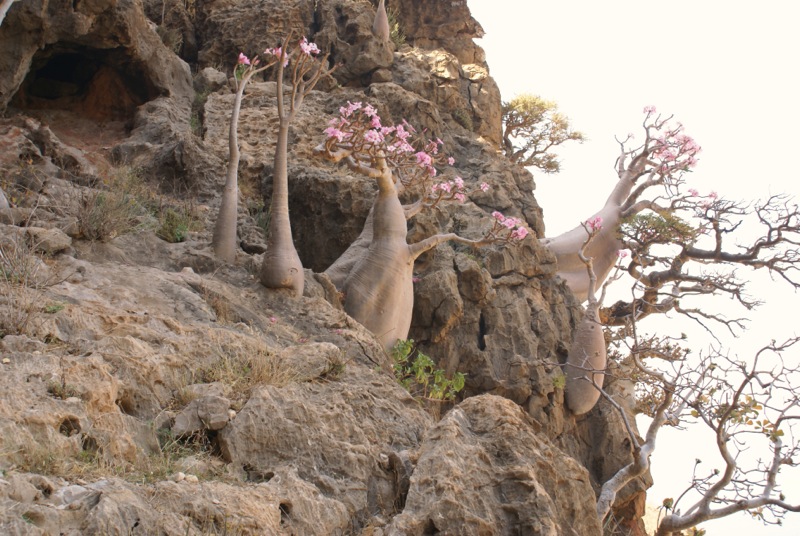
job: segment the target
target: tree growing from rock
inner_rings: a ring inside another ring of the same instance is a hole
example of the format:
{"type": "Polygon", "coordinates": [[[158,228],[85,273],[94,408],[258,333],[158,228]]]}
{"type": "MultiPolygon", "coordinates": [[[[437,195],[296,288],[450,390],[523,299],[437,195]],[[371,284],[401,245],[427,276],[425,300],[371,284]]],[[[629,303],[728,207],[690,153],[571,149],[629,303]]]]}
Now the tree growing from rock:
{"type": "Polygon", "coordinates": [[[772,341],[746,359],[713,350],[696,360],[691,359],[679,340],[666,336],[639,336],[634,323],[629,330],[630,336],[618,342],[623,350],[615,356],[638,382],[634,411],[648,415],[652,419],[643,439],[638,435],[629,408],[606,392],[601,393],[622,416],[632,448],[632,460],[601,486],[596,512],[602,522],[610,512],[618,492],[628,483],[650,469],[650,457],[655,450],[658,433],[665,426],[683,427],[688,424],[698,424],[709,429],[714,439],[716,459],[709,470],[706,462],[697,458],[689,486],[675,498],[664,499],[662,507],[665,511],[659,522],[656,536],[673,536],[704,522],[745,511],[766,523],[780,523],[785,512],[800,512],[800,502],[789,502],[781,490],[778,479],[781,469],[798,466],[797,457],[800,452],[800,438],[795,433],[795,424],[800,418],[800,389],[797,382],[800,369],[783,355],[794,348],[800,339],[796,337],[780,343],[772,341]]]}
{"type": "Polygon", "coordinates": [[[507,102],[502,102],[502,120],[503,124],[502,137],[503,148],[506,158],[525,167],[536,167],[546,173],[555,173],[560,171],[560,164],[552,149],[568,141],[584,141],[585,137],[581,132],[573,130],[567,118],[558,111],[556,103],[531,94],[522,94],[507,102]]]}
{"type": "Polygon", "coordinates": [[[653,107],[645,108],[644,142],[630,149],[631,135],[621,142],[622,152],[617,165],[619,180],[604,209],[579,228],[584,238],[571,255],[565,244],[577,242],[574,230],[545,244],[558,244],[559,273],[567,263],[567,283],[588,300],[588,316],[595,310],[611,341],[615,380],[636,383],[635,406],[613,396],[600,381],[588,381],[596,365],[578,367],[566,396],[570,405],[570,388],[589,386],[618,410],[627,427],[633,460],[602,485],[596,512],[602,521],[609,513],[619,490],[649,469],[659,430],[664,426],[679,426],[690,421],[707,426],[714,435],[721,466],[700,474],[700,462],[687,490],[678,499],[665,501],[666,515],[661,519],[658,535],[673,535],[707,521],[745,510],[767,522],[778,522],[783,511],[800,511],[800,505],[787,502],[777,487],[779,469],[794,465],[800,444],[792,428],[800,416],[800,390],[796,389],[799,369],[784,359],[784,353],[796,346],[798,338],[768,344],[745,360],[714,350],[696,360],[679,344],[682,338],[641,335],[640,324],[650,315],[675,311],[702,325],[711,335],[714,322],[735,334],[745,321],[714,312],[710,301],[696,302],[697,298],[725,294],[749,311],[760,302],[747,294],[746,282],[736,268],[765,269],[794,288],[800,286],[796,273],[800,259],[800,210],[784,196],[771,196],[765,201],[753,203],[729,202],[713,191],[703,195],[686,185],[687,172],[695,166],[699,147],[671,118],[658,115],[653,107]],[[619,270],[604,286],[629,276],[631,298],[600,308],[593,296],[598,281],[607,277],[616,264],[619,270]],[[643,439],[638,436],[632,417],[636,411],[653,417],[643,439]],[[749,458],[745,451],[759,447],[769,454],[763,461],[749,458]],[[602,217],[602,228],[591,224],[602,217]]]}
{"type": "MultiPolygon", "coordinates": [[[[683,125],[670,123],[671,118],[663,118],[655,113],[655,109],[648,106],[644,123],[645,141],[635,148],[629,148],[625,145],[633,140],[632,135],[621,142],[621,154],[617,161],[618,181],[604,205],[592,218],[599,218],[603,223],[602,229],[592,241],[587,251],[587,256],[592,258],[599,285],[603,282],[617,261],[617,252],[625,247],[619,235],[621,223],[648,209],[659,214],[659,206],[653,201],[642,199],[643,194],[650,189],[661,188],[671,197],[684,183],[684,175],[696,165],[700,147],[692,138],[683,133],[683,125]]],[[[584,264],[579,255],[585,236],[584,226],[580,225],[556,237],[541,239],[541,243],[554,253],[558,263],[558,273],[581,301],[587,300],[589,281],[584,264]]]]}
{"type": "Polygon", "coordinates": [[[241,106],[246,86],[253,76],[267,69],[278,62],[269,49],[266,54],[270,56],[269,60],[263,62],[256,57],[251,60],[243,53],[239,54],[234,70],[235,96],[231,116],[229,134],[229,156],[225,184],[221,198],[220,210],[216,221],[212,241],[212,247],[216,255],[221,259],[230,263],[234,262],[238,248],[237,233],[238,193],[238,167],[240,159],[240,154],[238,140],[238,125],[241,106]]]}
{"type": "Polygon", "coordinates": [[[387,12],[385,7],[384,0],[379,0],[379,2],[373,24],[372,32],[376,37],[384,42],[388,42],[390,39],[390,26],[387,12]]]}
{"type": "Polygon", "coordinates": [[[566,379],[565,388],[565,402],[572,412],[578,415],[588,412],[594,407],[599,399],[604,382],[607,362],[607,351],[603,328],[599,316],[599,309],[603,300],[603,295],[598,299],[596,295],[597,278],[594,269],[593,259],[586,256],[586,249],[602,230],[602,221],[598,216],[582,224],[587,236],[578,254],[580,259],[584,264],[589,282],[587,292],[588,300],[584,314],[574,333],[564,370],[566,379]]]}
{"type": "Polygon", "coordinates": [[[281,47],[269,50],[277,59],[277,86],[276,93],[279,122],[274,160],[273,183],[267,241],[267,246],[260,272],[260,282],[268,288],[282,288],[291,289],[297,298],[303,295],[304,283],[303,267],[293,243],[288,204],[288,140],[289,126],[296,116],[306,96],[310,93],[321,78],[331,73],[337,67],[327,68],[327,55],[320,59],[314,59],[320,52],[317,46],[303,38],[291,54],[287,49],[290,37],[286,37],[281,47]],[[291,62],[289,79],[291,88],[285,95],[284,73],[291,62]]]}
{"type": "MultiPolygon", "coordinates": [[[[453,241],[476,247],[497,243],[517,242],[525,238],[529,232],[521,221],[495,212],[490,227],[481,238],[471,239],[452,233],[439,233],[411,245],[407,241],[407,220],[425,209],[431,209],[447,201],[465,202],[468,193],[460,176],[436,183],[437,165],[454,163],[441,152],[442,140],[425,140],[406,122],[393,126],[383,126],[375,107],[356,102],[340,108],[340,117],[333,119],[325,132],[328,138],[316,148],[318,153],[332,162],[345,162],[352,171],[377,180],[378,192],[365,227],[369,239],[362,237],[369,244],[363,254],[353,257],[349,274],[337,281],[345,299],[345,311],[375,334],[388,350],[392,348],[397,340],[407,338],[413,307],[413,262],[423,253],[446,241],[453,241]],[[415,196],[415,202],[404,206],[397,195],[403,190],[415,196]]],[[[490,187],[484,183],[479,187],[485,191],[490,187]]]]}

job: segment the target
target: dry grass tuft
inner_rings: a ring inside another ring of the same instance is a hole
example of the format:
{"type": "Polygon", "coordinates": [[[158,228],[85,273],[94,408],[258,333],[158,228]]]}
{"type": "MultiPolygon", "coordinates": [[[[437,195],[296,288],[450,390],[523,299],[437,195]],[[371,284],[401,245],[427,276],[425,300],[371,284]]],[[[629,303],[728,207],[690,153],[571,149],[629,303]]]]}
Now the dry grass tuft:
{"type": "Polygon", "coordinates": [[[0,338],[9,335],[30,334],[34,329],[41,314],[56,314],[63,306],[59,307],[47,302],[45,298],[46,290],[59,282],[49,273],[49,269],[41,258],[34,254],[34,248],[30,246],[21,234],[16,234],[0,240],[0,338]]]}
{"type": "Polygon", "coordinates": [[[247,398],[254,387],[261,385],[271,385],[281,387],[298,381],[301,372],[289,366],[262,340],[256,334],[231,336],[219,331],[210,332],[209,339],[212,353],[215,358],[213,362],[200,370],[200,379],[204,382],[220,382],[224,384],[234,399],[247,398]]]}

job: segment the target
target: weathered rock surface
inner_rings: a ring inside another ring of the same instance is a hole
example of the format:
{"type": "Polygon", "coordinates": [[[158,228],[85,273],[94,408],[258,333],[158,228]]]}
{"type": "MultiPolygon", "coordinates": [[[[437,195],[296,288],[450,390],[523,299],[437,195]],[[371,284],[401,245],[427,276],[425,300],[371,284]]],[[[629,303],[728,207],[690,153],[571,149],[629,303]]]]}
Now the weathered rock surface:
{"type": "Polygon", "coordinates": [[[594,511],[594,503],[584,499],[591,494],[590,478],[585,468],[539,437],[536,423],[517,405],[507,399],[490,395],[481,395],[467,399],[451,411],[428,432],[411,479],[404,509],[390,524],[386,533],[400,535],[420,535],[434,533],[468,535],[491,534],[523,534],[557,536],[587,536],[603,534],[594,511]]]}
{"type": "MultiPolygon", "coordinates": [[[[404,45],[377,43],[370,33],[375,5],[361,0],[310,1],[214,0],[170,6],[151,0],[97,0],[64,6],[33,1],[16,2],[0,28],[0,111],[0,186],[10,207],[0,209],[0,246],[8,253],[19,243],[38,274],[29,288],[0,279],[0,533],[311,534],[599,534],[593,510],[596,487],[630,459],[619,416],[604,402],[577,420],[564,406],[561,369],[581,308],[555,274],[554,257],[532,239],[519,248],[476,251],[444,244],[418,260],[412,338],[449,373],[466,373],[464,400],[438,421],[394,381],[388,357],[373,336],[343,312],[338,292],[323,272],[359,234],[374,197],[374,184],[312,155],[328,120],[348,101],[370,102],[388,124],[405,120],[441,138],[467,185],[492,184],[492,190],[474,193],[464,205],[417,216],[408,230],[412,242],[444,229],[475,237],[494,209],[525,220],[538,237],[545,233],[531,175],[498,156],[501,97],[475,39],[483,33],[463,0],[389,2],[407,38],[404,45]],[[306,295],[299,301],[261,287],[253,277],[266,246],[261,234],[269,201],[276,127],[275,84],[269,77],[249,84],[240,119],[240,253],[235,266],[222,265],[207,248],[225,167],[232,93],[227,79],[238,51],[257,52],[276,44],[289,30],[317,41],[341,67],[308,98],[289,131],[290,208],[296,246],[306,268],[306,295]],[[77,225],[88,200],[102,192],[119,163],[137,171],[153,195],[147,203],[185,203],[197,219],[180,244],[157,239],[151,224],[101,242],[87,242],[77,225]]],[[[646,478],[620,492],[617,514],[631,520],[641,511],[646,478]]]]}

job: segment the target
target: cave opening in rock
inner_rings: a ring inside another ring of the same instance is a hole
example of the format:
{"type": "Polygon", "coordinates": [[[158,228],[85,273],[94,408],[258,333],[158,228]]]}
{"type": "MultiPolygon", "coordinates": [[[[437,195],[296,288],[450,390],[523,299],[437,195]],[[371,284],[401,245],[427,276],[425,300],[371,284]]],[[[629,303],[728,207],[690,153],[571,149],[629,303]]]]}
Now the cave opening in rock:
{"type": "Polygon", "coordinates": [[[98,49],[76,44],[60,42],[46,47],[34,55],[27,75],[11,102],[11,106],[26,112],[49,110],[66,111],[96,122],[122,122],[129,129],[132,125],[136,108],[158,96],[158,92],[141,64],[133,59],[124,48],[98,49]]]}

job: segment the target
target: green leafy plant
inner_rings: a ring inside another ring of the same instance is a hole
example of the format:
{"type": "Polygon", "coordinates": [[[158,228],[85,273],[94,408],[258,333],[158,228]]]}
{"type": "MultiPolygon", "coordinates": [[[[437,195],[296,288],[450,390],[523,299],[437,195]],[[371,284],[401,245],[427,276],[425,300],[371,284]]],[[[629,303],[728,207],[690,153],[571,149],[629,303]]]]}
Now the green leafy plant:
{"type": "Polygon", "coordinates": [[[65,308],[64,304],[59,302],[47,304],[44,308],[44,312],[48,314],[55,314],[59,312],[65,308]]]}
{"type": "Polygon", "coordinates": [[[393,368],[396,380],[413,395],[422,398],[434,400],[451,401],[455,399],[456,394],[464,388],[465,382],[465,375],[459,372],[455,373],[452,378],[447,378],[444,369],[437,369],[435,364],[429,356],[415,349],[413,339],[402,339],[397,342],[392,350],[393,368]]]}
{"type": "Polygon", "coordinates": [[[175,209],[170,207],[163,211],[159,218],[160,226],[156,231],[156,235],[160,238],[171,243],[178,243],[186,240],[187,235],[194,223],[194,219],[190,214],[183,210],[175,209]]]}

